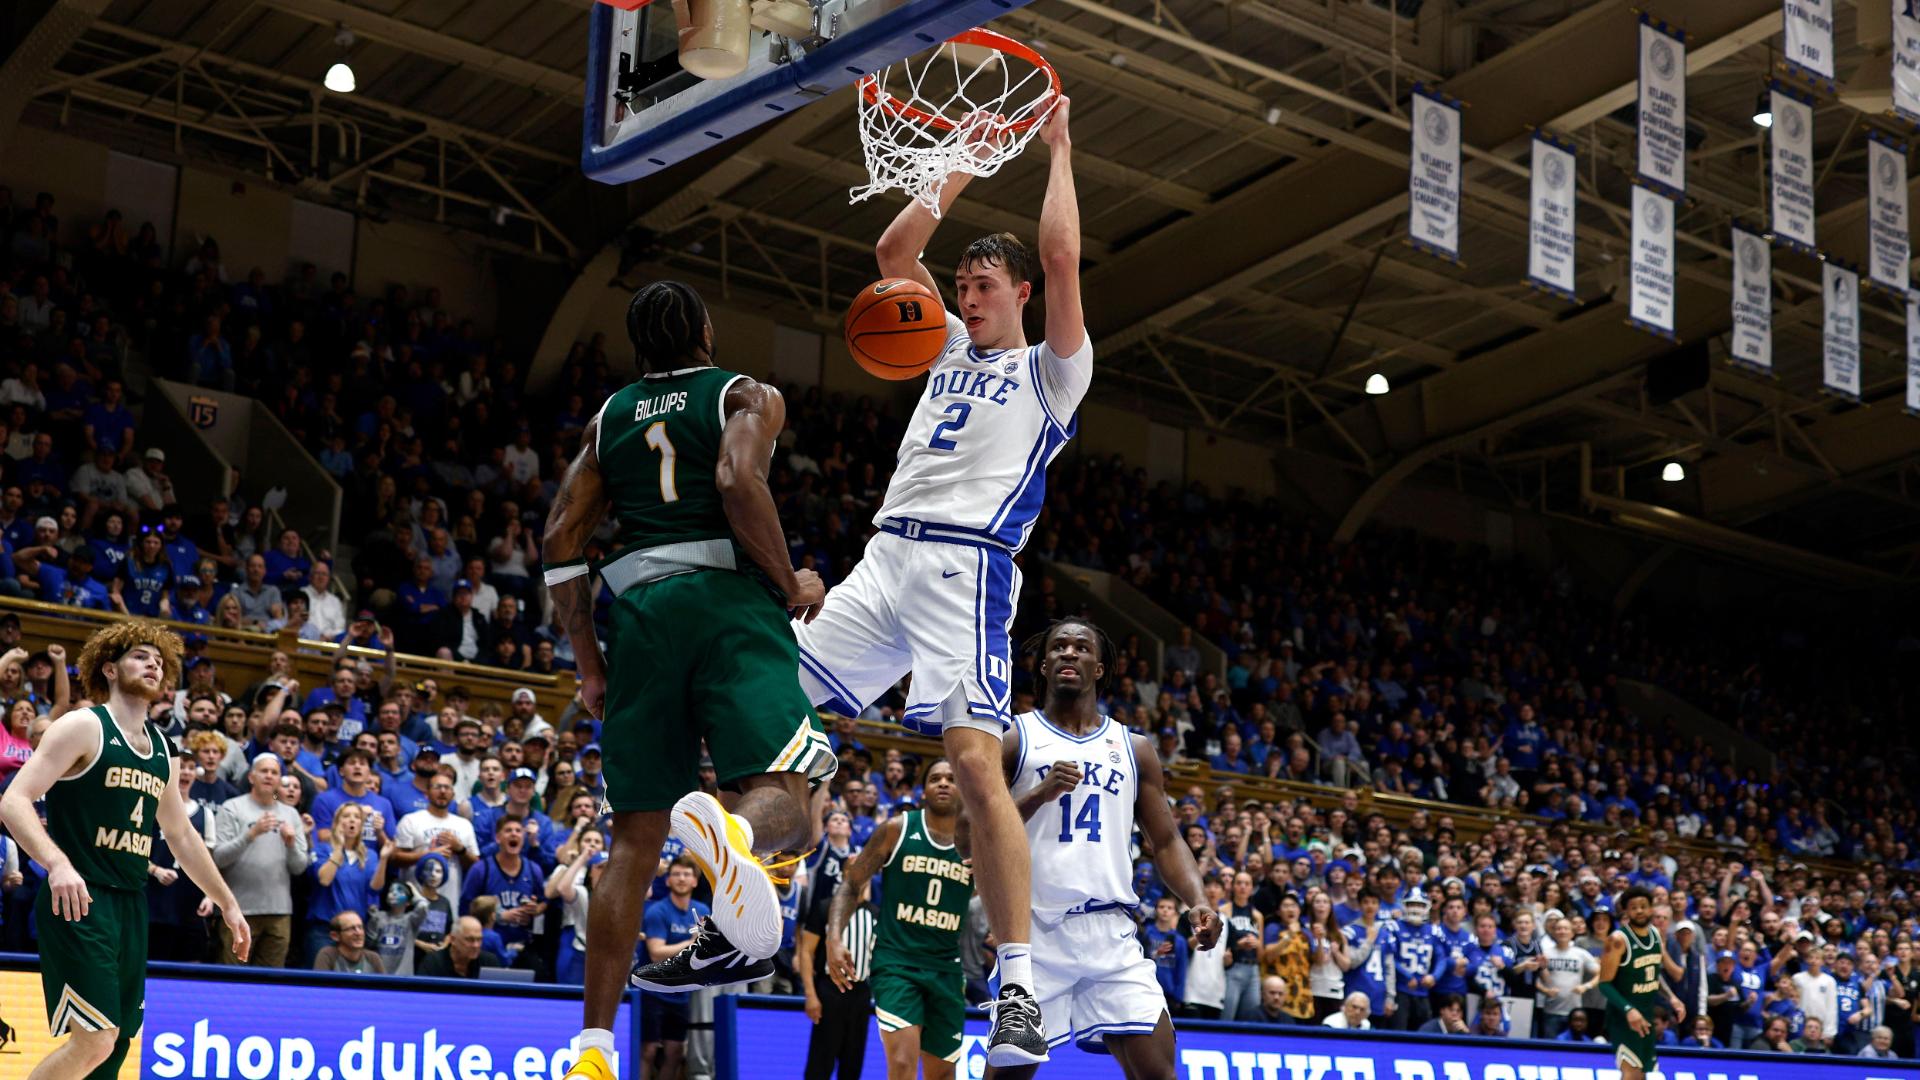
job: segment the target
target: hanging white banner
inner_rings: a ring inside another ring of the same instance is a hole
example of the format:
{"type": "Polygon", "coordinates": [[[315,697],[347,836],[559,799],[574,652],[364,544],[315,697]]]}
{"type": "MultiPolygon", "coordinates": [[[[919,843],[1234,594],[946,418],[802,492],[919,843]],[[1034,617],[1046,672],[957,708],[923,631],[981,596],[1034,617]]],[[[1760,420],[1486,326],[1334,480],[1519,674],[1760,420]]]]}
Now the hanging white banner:
{"type": "Polygon", "coordinates": [[[1772,368],[1771,342],[1771,248],[1761,236],[1737,227],[1732,230],[1734,265],[1732,300],[1732,332],[1729,349],[1731,359],[1736,363],[1770,372],[1772,368]]]}
{"type": "Polygon", "coordinates": [[[1892,30],[1893,44],[1892,77],[1892,102],[1895,112],[1911,122],[1920,123],[1920,13],[1920,7],[1909,0],[1893,0],[1892,30]]]}
{"type": "Polygon", "coordinates": [[[1532,144],[1531,195],[1528,276],[1533,283],[1569,300],[1573,299],[1576,282],[1575,185],[1575,155],[1537,134],[1532,144]]]}
{"type": "Polygon", "coordinates": [[[1906,158],[1906,148],[1887,140],[1876,131],[1869,134],[1870,222],[1869,276],[1873,282],[1903,295],[1908,291],[1910,247],[1908,229],[1909,215],[1906,158]]]}
{"type": "Polygon", "coordinates": [[[1911,414],[1920,415],[1920,301],[1910,296],[1906,306],[1907,315],[1906,328],[1906,409],[1911,414]]]}
{"type": "Polygon", "coordinates": [[[1637,325],[1671,337],[1674,330],[1674,201],[1644,186],[1634,185],[1633,203],[1630,318],[1637,325]]]}
{"type": "Polygon", "coordinates": [[[1640,53],[1638,103],[1638,176],[1676,195],[1685,193],[1686,44],[1678,35],[1669,33],[1643,16],[1640,26],[1640,53]]]}
{"type": "Polygon", "coordinates": [[[1824,323],[1823,340],[1823,385],[1831,392],[1857,400],[1861,387],[1858,314],[1858,273],[1829,261],[1823,264],[1824,323]]]}
{"type": "Polygon", "coordinates": [[[1812,148],[1812,107],[1776,87],[1770,93],[1773,122],[1771,128],[1771,229],[1778,240],[1811,252],[1815,248],[1814,175],[1812,148]]]}
{"type": "Polygon", "coordinates": [[[1412,98],[1413,109],[1409,228],[1411,241],[1417,247],[1458,262],[1460,198],[1460,116],[1458,108],[1417,88],[1412,98]]]}
{"type": "Polygon", "coordinates": [[[1785,60],[1829,81],[1834,78],[1833,0],[1784,0],[1783,7],[1785,30],[1785,60]]]}

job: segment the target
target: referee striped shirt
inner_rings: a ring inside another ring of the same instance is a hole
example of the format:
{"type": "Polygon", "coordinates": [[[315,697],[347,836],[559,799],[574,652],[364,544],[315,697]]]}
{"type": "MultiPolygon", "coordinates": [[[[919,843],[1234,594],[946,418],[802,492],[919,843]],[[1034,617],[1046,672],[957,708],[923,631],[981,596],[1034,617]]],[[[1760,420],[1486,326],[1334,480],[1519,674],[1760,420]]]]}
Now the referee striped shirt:
{"type": "Polygon", "coordinates": [[[853,981],[865,982],[869,977],[877,929],[876,921],[871,905],[863,904],[857,907],[851,916],[842,936],[842,943],[848,952],[853,966],[853,981]]]}

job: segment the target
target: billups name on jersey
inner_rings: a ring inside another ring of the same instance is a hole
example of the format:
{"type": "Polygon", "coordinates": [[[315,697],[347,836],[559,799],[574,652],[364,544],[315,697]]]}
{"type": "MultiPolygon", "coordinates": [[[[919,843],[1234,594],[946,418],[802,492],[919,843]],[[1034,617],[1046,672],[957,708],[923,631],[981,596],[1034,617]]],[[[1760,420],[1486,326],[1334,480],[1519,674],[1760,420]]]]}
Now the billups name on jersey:
{"type": "Polygon", "coordinates": [[[641,422],[666,413],[683,411],[688,405],[688,392],[681,391],[639,400],[635,407],[634,422],[641,422]]]}

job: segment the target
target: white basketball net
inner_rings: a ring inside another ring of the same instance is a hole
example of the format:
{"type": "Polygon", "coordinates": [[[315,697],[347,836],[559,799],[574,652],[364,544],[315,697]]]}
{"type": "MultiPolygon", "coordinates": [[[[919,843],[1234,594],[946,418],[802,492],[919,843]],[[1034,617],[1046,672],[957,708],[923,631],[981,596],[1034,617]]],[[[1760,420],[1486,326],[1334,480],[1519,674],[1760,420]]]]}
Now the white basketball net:
{"type": "Polygon", "coordinates": [[[985,42],[1000,36],[973,30],[918,57],[909,57],[861,80],[858,89],[859,134],[871,182],[849,191],[853,203],[892,189],[909,195],[938,217],[940,199],[950,173],[961,172],[984,178],[1018,155],[1042,129],[1058,95],[1051,69],[988,46],[961,41],[985,42]]]}

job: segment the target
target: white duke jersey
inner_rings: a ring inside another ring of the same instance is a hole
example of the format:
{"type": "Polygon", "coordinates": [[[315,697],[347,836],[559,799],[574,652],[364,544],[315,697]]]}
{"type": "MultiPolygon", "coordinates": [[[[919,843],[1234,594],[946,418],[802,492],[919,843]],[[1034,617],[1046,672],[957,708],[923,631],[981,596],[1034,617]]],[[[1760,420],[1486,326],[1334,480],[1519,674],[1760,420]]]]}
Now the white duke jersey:
{"type": "Polygon", "coordinates": [[[1092,380],[1092,346],[1088,338],[1071,357],[1058,357],[1045,344],[984,352],[973,348],[963,321],[948,313],[945,349],[932,368],[898,451],[897,466],[874,524],[882,528],[888,518],[916,520],[982,532],[1016,552],[1024,545],[1043,504],[1047,466],[1077,429],[1076,411],[1092,380]]]}
{"type": "Polygon", "coordinates": [[[1132,743],[1128,729],[1107,716],[1093,733],[1077,738],[1052,725],[1040,711],[1015,715],[1013,725],[1020,738],[1019,760],[1010,790],[1016,801],[1040,786],[1055,761],[1078,761],[1083,772],[1081,784],[1049,805],[1039,807],[1026,822],[1030,848],[1032,906],[1035,913],[1049,917],[1119,908],[1131,911],[1139,904],[1130,853],[1138,786],[1132,743]]]}

